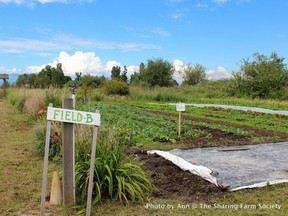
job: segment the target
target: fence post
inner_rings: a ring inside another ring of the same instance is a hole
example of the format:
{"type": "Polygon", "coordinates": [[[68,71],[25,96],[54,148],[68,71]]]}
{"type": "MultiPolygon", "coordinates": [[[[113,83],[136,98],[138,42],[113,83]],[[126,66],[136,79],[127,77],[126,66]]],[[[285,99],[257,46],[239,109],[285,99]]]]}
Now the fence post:
{"type": "MultiPolygon", "coordinates": [[[[63,141],[62,145],[63,153],[63,199],[64,205],[69,206],[73,206],[75,203],[75,173],[74,146],[74,124],[72,123],[68,123],[64,122],[63,125],[63,141]]],[[[63,100],[63,108],[66,109],[73,109],[73,99],[69,98],[67,98],[63,100]]]]}

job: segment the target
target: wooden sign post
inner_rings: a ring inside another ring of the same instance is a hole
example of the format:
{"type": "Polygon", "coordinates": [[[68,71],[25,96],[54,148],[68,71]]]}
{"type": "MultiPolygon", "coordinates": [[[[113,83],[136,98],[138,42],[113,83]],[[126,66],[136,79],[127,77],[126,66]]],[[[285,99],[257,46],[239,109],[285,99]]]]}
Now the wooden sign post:
{"type": "Polygon", "coordinates": [[[7,74],[0,74],[0,79],[3,79],[3,95],[5,99],[6,93],[6,80],[9,79],[9,75],[7,74]]]}
{"type": "MultiPolygon", "coordinates": [[[[63,132],[62,141],[63,163],[63,199],[64,205],[69,206],[73,206],[75,203],[75,174],[74,176],[75,170],[74,151],[75,147],[74,132],[74,124],[69,122],[63,122],[63,132]]],[[[73,99],[67,98],[63,100],[63,105],[61,106],[65,109],[73,109],[73,99]]]]}
{"type": "Polygon", "coordinates": [[[181,133],[181,112],[185,111],[185,103],[180,103],[176,104],[176,111],[180,112],[179,113],[178,120],[178,134],[180,137],[181,133]]]}
{"type": "MultiPolygon", "coordinates": [[[[47,122],[46,139],[45,148],[44,165],[42,186],[41,203],[41,211],[40,215],[44,216],[45,210],[45,205],[46,187],[48,168],[48,161],[50,140],[51,126],[51,121],[58,121],[72,124],[76,123],[80,124],[93,125],[94,127],[93,136],[92,151],[90,169],[89,185],[88,190],[87,207],[87,211],[86,215],[90,215],[91,209],[92,193],[93,187],[94,167],[96,152],[96,144],[98,129],[100,125],[100,116],[99,112],[94,113],[78,111],[70,109],[54,108],[51,103],[47,110],[47,122]]],[[[65,174],[66,171],[64,169],[64,178],[67,178],[66,183],[64,179],[64,184],[69,184],[69,186],[64,185],[63,191],[64,199],[64,205],[65,203],[65,187],[66,189],[67,198],[66,202],[70,205],[74,204],[74,200],[73,196],[74,192],[73,184],[74,173],[71,174],[71,170],[73,170],[74,152],[69,149],[64,149],[63,152],[63,168],[68,167],[69,173],[65,174]],[[66,154],[70,155],[68,157],[64,155],[66,154]]],[[[67,140],[66,135],[62,138],[67,140]]],[[[74,137],[74,134],[71,134],[71,137],[74,137]]],[[[72,108],[73,106],[73,100],[72,102],[72,108]]]]}

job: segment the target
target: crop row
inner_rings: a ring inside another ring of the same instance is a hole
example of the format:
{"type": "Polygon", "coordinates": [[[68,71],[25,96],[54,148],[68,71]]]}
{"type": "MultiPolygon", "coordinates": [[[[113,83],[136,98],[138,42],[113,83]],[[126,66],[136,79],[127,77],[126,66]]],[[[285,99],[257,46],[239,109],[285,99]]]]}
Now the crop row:
{"type": "Polygon", "coordinates": [[[182,138],[193,137],[200,137],[211,138],[214,136],[203,129],[198,129],[191,126],[191,125],[200,126],[233,134],[241,136],[245,136],[252,137],[251,133],[238,128],[202,122],[198,122],[187,120],[182,121],[181,132],[182,137],[178,137],[178,118],[175,116],[167,116],[148,111],[142,108],[128,106],[128,105],[98,102],[96,103],[81,105],[81,110],[94,111],[96,107],[100,110],[102,127],[109,128],[113,131],[113,137],[110,138],[115,140],[115,142],[122,142],[129,146],[140,145],[150,142],[174,142],[178,141],[182,138]]]}

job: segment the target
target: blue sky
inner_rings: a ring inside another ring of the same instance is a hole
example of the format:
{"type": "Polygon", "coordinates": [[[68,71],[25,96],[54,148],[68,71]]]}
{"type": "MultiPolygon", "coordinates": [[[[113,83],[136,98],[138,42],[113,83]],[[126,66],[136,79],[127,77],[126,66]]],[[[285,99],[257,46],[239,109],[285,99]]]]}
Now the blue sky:
{"type": "MultiPolygon", "coordinates": [[[[30,0],[0,0],[0,73],[27,73],[38,72],[48,64],[54,65],[62,63],[65,74],[72,75],[80,71],[88,74],[110,76],[111,69],[114,65],[127,66],[130,74],[138,70],[139,64],[153,58],[162,58],[174,64],[177,72],[181,71],[188,64],[194,64],[198,63],[206,67],[207,76],[211,79],[215,79],[229,77],[231,72],[238,70],[242,59],[253,59],[252,54],[256,52],[266,55],[276,52],[280,56],[285,58],[287,64],[288,54],[288,0],[282,0],[30,0]]],[[[175,72],[175,79],[180,80],[179,74],[175,72]]]]}

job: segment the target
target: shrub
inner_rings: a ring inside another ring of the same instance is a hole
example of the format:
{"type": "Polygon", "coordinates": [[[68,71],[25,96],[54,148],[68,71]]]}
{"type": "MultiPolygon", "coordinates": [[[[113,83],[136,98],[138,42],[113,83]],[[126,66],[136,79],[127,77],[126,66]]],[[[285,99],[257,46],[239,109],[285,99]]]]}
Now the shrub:
{"type": "Polygon", "coordinates": [[[114,79],[107,81],[104,85],[104,91],[109,95],[122,95],[120,96],[128,95],[129,93],[129,88],[128,84],[121,80],[115,79],[114,79]]]}

